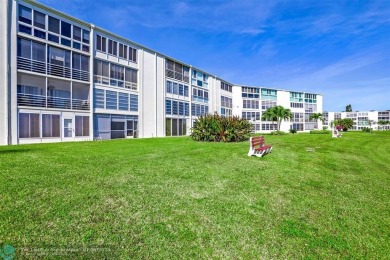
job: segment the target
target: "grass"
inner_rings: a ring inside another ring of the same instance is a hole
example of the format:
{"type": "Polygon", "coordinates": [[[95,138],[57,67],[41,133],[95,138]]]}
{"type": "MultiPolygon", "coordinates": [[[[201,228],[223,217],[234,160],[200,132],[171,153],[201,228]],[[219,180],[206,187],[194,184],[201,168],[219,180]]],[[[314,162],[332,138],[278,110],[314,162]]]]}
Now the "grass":
{"type": "Polygon", "coordinates": [[[387,258],[390,251],[390,164],[390,132],[363,133],[359,132],[347,132],[339,140],[326,135],[301,134],[278,136],[266,136],[266,142],[274,146],[273,153],[262,158],[247,157],[249,143],[198,143],[186,138],[162,138],[9,146],[0,147],[0,244],[10,244],[15,247],[17,256],[27,257],[64,258],[193,258],[387,258]]]}

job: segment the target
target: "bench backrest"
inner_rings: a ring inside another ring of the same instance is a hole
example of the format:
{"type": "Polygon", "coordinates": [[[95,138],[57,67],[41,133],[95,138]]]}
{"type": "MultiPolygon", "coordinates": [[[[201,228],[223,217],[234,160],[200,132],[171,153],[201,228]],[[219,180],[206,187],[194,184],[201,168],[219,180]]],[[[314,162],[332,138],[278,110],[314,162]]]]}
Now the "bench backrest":
{"type": "Polygon", "coordinates": [[[252,137],[252,147],[260,146],[264,145],[265,141],[263,136],[258,136],[260,137],[252,137]]]}

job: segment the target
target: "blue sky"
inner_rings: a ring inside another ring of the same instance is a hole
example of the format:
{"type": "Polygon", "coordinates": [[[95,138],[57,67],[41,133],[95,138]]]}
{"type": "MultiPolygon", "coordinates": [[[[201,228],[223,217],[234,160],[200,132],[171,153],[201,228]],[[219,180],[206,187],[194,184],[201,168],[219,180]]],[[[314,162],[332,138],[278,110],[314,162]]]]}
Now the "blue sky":
{"type": "Polygon", "coordinates": [[[319,93],[324,95],[324,111],[343,111],[348,103],[352,105],[354,111],[390,109],[390,1],[386,0],[356,1],[329,0],[317,1],[312,0],[266,1],[234,0],[194,1],[134,0],[130,1],[118,0],[103,1],[99,0],[39,0],[39,2],[96,25],[179,60],[199,68],[233,83],[319,93]]]}

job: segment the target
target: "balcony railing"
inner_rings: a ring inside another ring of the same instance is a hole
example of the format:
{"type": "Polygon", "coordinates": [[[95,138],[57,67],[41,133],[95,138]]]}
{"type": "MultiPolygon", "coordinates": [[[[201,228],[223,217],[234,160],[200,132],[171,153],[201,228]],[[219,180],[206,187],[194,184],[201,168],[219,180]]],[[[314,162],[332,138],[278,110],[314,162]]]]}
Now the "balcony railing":
{"type": "Polygon", "coordinates": [[[47,108],[53,108],[75,110],[90,110],[90,104],[89,100],[76,99],[56,97],[39,95],[26,94],[22,93],[18,93],[17,98],[18,106],[40,107],[47,108]]]}
{"type": "Polygon", "coordinates": [[[48,64],[48,72],[46,72],[50,75],[56,76],[60,77],[71,78],[71,69],[67,67],[65,67],[58,65],[52,64],[48,64]]]}
{"type": "Polygon", "coordinates": [[[21,57],[17,57],[17,68],[20,69],[38,73],[46,74],[46,63],[44,62],[32,60],[25,58],[21,57]]]}
{"type": "Polygon", "coordinates": [[[49,75],[61,77],[83,81],[89,81],[89,72],[87,71],[75,69],[54,64],[46,64],[45,62],[33,60],[21,57],[17,57],[17,68],[23,70],[39,73],[45,74],[47,68],[47,74],[49,75]]]}

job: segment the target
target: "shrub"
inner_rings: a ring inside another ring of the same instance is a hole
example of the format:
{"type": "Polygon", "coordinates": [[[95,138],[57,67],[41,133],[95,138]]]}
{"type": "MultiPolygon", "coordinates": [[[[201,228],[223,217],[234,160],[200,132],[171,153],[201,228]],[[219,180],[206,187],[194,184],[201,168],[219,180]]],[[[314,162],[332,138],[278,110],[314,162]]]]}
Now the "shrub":
{"type": "Polygon", "coordinates": [[[273,131],[269,134],[274,135],[283,135],[286,133],[283,131],[275,130],[277,131],[273,131]]]}
{"type": "Polygon", "coordinates": [[[329,130],[312,130],[311,129],[310,134],[329,134],[332,132],[329,130]]]}
{"type": "Polygon", "coordinates": [[[364,133],[365,132],[371,133],[372,132],[372,128],[366,127],[365,127],[361,129],[364,133]]]}
{"type": "Polygon", "coordinates": [[[292,134],[298,133],[297,132],[297,130],[295,129],[291,129],[288,131],[292,134]]]}
{"type": "Polygon", "coordinates": [[[227,117],[221,116],[217,114],[212,115],[207,115],[198,117],[194,122],[194,126],[191,130],[191,138],[196,141],[217,142],[237,142],[249,140],[251,128],[251,125],[248,121],[237,116],[227,117]]]}

